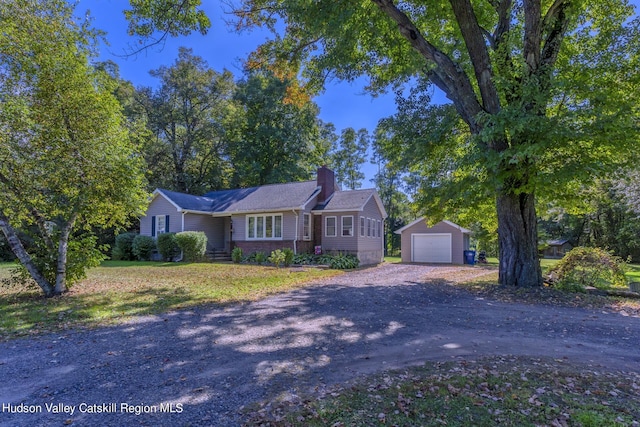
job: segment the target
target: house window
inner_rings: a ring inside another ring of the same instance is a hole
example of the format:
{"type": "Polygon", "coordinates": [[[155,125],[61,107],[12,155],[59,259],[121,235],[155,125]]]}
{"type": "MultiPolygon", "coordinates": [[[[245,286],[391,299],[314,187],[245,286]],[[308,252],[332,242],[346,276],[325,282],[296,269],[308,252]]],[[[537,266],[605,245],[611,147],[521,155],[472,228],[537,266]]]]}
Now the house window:
{"type": "Polygon", "coordinates": [[[325,218],[325,233],[326,237],[336,237],[337,235],[337,217],[333,216],[330,216],[325,218]]]}
{"type": "Polygon", "coordinates": [[[371,237],[372,233],[371,220],[370,218],[367,218],[367,237],[371,237]]]}
{"type": "Polygon", "coordinates": [[[282,240],[282,214],[268,214],[264,215],[247,215],[247,231],[246,233],[247,239],[264,240],[282,240]]]}
{"type": "Polygon", "coordinates": [[[156,226],[155,228],[156,232],[156,236],[167,232],[168,231],[166,226],[167,221],[166,220],[167,216],[165,215],[159,215],[157,216],[156,217],[156,226]]]}
{"type": "Polygon", "coordinates": [[[377,224],[378,234],[377,234],[379,238],[382,237],[382,232],[381,221],[379,220],[378,219],[377,224]]]}
{"type": "Polygon", "coordinates": [[[353,216],[343,216],[342,219],[342,236],[345,237],[349,237],[354,235],[353,230],[353,216]]]}
{"type": "Polygon", "coordinates": [[[360,217],[360,237],[365,237],[366,226],[365,225],[365,217],[360,217]]]}
{"type": "Polygon", "coordinates": [[[306,214],[303,214],[303,240],[311,240],[311,216],[312,215],[304,213],[306,214]]]}

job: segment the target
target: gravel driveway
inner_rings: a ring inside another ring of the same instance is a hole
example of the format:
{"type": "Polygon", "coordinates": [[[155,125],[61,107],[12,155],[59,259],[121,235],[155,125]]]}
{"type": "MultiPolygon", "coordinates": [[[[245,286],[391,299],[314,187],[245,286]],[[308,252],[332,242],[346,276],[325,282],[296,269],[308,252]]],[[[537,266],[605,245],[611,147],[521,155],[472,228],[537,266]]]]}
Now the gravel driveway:
{"type": "Polygon", "coordinates": [[[238,411],[241,406],[278,395],[283,398],[352,379],[362,374],[435,360],[505,354],[561,358],[605,367],[614,370],[637,371],[640,366],[640,319],[607,312],[575,308],[507,303],[483,299],[453,287],[429,282],[429,277],[441,277],[450,267],[387,264],[323,281],[314,286],[251,303],[218,308],[207,307],[142,318],[120,326],[49,335],[0,343],[0,426],[53,426],[57,425],[170,426],[195,425],[237,426],[240,422],[238,411]],[[17,411],[36,411],[29,415],[17,411]]]}

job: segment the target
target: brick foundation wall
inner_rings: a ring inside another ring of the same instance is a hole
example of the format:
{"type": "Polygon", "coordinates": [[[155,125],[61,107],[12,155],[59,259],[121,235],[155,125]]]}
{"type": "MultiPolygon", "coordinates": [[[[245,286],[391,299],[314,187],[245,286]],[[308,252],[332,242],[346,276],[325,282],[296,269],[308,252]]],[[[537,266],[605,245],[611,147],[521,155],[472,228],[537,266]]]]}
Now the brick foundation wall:
{"type": "Polygon", "coordinates": [[[247,255],[256,252],[263,252],[269,254],[273,251],[279,249],[289,248],[293,250],[293,241],[234,241],[234,247],[240,247],[245,255],[247,255]]]}

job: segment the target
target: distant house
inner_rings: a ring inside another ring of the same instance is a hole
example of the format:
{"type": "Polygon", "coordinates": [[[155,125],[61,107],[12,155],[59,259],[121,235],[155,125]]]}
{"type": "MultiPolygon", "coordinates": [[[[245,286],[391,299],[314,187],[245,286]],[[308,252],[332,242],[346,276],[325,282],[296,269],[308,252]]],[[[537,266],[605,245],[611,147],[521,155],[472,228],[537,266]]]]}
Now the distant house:
{"type": "Polygon", "coordinates": [[[394,232],[401,235],[401,256],[402,262],[434,263],[441,263],[464,264],[464,251],[469,250],[471,231],[449,221],[441,221],[430,227],[426,224],[426,219],[422,217],[394,232]]]}
{"type": "Polygon", "coordinates": [[[547,247],[543,250],[543,258],[562,258],[568,252],[573,248],[568,239],[562,239],[560,240],[553,240],[547,241],[547,247]]]}
{"type": "Polygon", "coordinates": [[[314,252],[317,248],[324,253],[349,253],[357,256],[362,265],[376,264],[383,260],[383,224],[387,214],[375,189],[341,191],[336,184],[334,172],[326,167],[318,168],[317,180],[311,181],[277,184],[241,189],[214,191],[201,196],[190,195],[156,188],[145,216],[140,219],[140,234],[155,237],[164,232],[203,231],[208,237],[208,250],[229,252],[235,247],[241,247],[244,253],[267,252],[288,247],[299,253],[314,252]]]}

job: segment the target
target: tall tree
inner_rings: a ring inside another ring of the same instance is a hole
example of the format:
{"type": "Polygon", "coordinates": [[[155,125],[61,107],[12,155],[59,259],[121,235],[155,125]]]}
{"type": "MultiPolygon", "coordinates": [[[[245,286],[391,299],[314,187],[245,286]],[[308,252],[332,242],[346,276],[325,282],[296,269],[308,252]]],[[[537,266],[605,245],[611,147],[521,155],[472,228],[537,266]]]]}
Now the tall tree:
{"type": "Polygon", "coordinates": [[[364,74],[370,77],[372,91],[382,90],[389,84],[412,82],[411,77],[424,77],[448,96],[470,133],[468,144],[477,165],[488,174],[487,184],[495,201],[500,249],[500,283],[514,286],[539,286],[542,282],[537,252],[536,199],[538,189],[553,186],[559,192],[614,167],[633,156],[633,148],[637,141],[638,46],[640,39],[637,20],[628,20],[634,10],[623,0],[487,1],[458,0],[404,1],[380,0],[244,0],[236,12],[242,26],[264,25],[277,33],[282,27],[276,16],[284,20],[286,32],[265,44],[255,53],[276,68],[303,67],[311,85],[320,85],[331,72],[341,78],[352,79],[364,74]]]}
{"type": "Polygon", "coordinates": [[[366,155],[369,144],[369,136],[368,132],[365,128],[356,131],[352,128],[348,128],[342,130],[340,138],[332,154],[333,161],[332,162],[336,176],[337,181],[343,186],[350,189],[356,189],[361,187],[362,181],[365,177],[361,169],[366,160],[366,155]]]}
{"type": "Polygon", "coordinates": [[[637,135],[637,105],[640,32],[638,20],[630,20],[634,9],[624,0],[525,0],[518,2],[511,0],[431,0],[427,1],[357,0],[243,0],[236,12],[239,27],[264,26],[278,33],[284,28],[285,32],[257,49],[253,62],[270,62],[273,68],[290,70],[302,67],[311,87],[321,88],[330,73],[346,79],[354,79],[364,74],[371,78],[370,90],[379,91],[391,84],[405,84],[415,77],[424,77],[445,93],[470,132],[469,147],[477,164],[486,171],[497,217],[500,252],[500,283],[513,286],[540,286],[542,281],[537,252],[536,197],[540,188],[556,189],[556,196],[633,158],[637,135]]]}
{"type": "Polygon", "coordinates": [[[225,71],[219,73],[209,68],[206,62],[200,57],[193,55],[193,50],[182,47],[174,64],[169,67],[163,66],[149,73],[160,80],[160,87],[156,90],[149,88],[139,88],[137,95],[140,104],[144,106],[148,125],[153,135],[148,141],[144,150],[151,172],[150,180],[152,185],[166,187],[182,192],[191,193],[200,193],[213,189],[222,188],[227,184],[225,180],[228,170],[228,162],[225,156],[227,149],[229,122],[233,120],[234,113],[233,98],[235,87],[232,73],[225,71]]]}
{"type": "Polygon", "coordinates": [[[70,284],[83,277],[86,268],[102,258],[95,247],[95,238],[90,231],[93,226],[111,227],[123,224],[134,214],[141,213],[146,203],[141,159],[134,150],[123,122],[119,104],[111,93],[114,87],[112,78],[89,65],[95,34],[86,23],[78,24],[71,6],[64,0],[17,0],[0,4],[0,143],[0,226],[15,255],[47,296],[63,293],[70,284]],[[34,245],[28,252],[18,230],[33,232],[34,245]]]}
{"type": "Polygon", "coordinates": [[[326,128],[323,133],[325,137],[320,134],[321,124],[317,118],[319,111],[317,106],[308,99],[294,100],[290,98],[291,88],[296,86],[296,82],[290,79],[280,78],[267,71],[255,71],[248,74],[246,78],[238,83],[238,88],[235,97],[240,105],[241,110],[238,115],[243,121],[236,130],[236,140],[232,143],[230,157],[233,167],[233,186],[254,186],[275,183],[289,182],[309,178],[311,173],[317,166],[316,162],[326,156],[326,128]]]}

